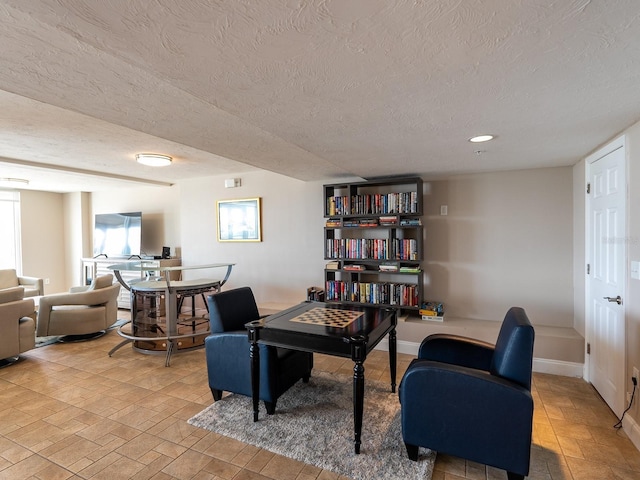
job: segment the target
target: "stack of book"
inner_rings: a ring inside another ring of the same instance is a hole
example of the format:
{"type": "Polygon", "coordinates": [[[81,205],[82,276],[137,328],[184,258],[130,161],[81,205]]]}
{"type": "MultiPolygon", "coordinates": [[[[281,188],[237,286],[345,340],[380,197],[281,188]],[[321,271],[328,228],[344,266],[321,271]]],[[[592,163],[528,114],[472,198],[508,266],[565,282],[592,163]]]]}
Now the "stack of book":
{"type": "Polygon", "coordinates": [[[444,322],[444,305],[440,302],[423,302],[419,310],[420,315],[422,320],[431,321],[444,322]]]}
{"type": "Polygon", "coordinates": [[[395,264],[380,264],[379,266],[379,270],[383,272],[397,272],[398,270],[398,266],[395,264]]]}

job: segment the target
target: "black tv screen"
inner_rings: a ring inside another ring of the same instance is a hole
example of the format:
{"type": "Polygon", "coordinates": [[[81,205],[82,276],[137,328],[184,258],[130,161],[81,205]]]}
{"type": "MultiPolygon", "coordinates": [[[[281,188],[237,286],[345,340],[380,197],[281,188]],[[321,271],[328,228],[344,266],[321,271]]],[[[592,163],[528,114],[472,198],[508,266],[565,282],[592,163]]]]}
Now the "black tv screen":
{"type": "Polygon", "coordinates": [[[141,212],[96,214],[93,241],[93,256],[104,254],[110,257],[129,257],[133,255],[141,255],[141,235],[142,229],[141,212]]]}

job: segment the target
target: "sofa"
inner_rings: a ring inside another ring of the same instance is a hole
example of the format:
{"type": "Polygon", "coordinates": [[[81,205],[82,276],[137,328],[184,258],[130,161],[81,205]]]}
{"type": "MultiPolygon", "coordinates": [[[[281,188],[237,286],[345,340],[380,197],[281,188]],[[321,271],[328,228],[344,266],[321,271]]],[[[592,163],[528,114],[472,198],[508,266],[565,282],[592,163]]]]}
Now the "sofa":
{"type": "Polygon", "coordinates": [[[19,354],[35,348],[35,334],[34,303],[34,299],[23,299],[23,294],[22,287],[14,287],[16,288],[0,291],[0,367],[5,366],[14,362],[18,359],[19,354]]]}
{"type": "Polygon", "coordinates": [[[11,288],[19,287],[23,287],[24,291],[24,297],[29,297],[40,296],[44,294],[44,284],[43,279],[34,277],[20,276],[17,273],[15,269],[0,269],[0,291],[11,288]]]}

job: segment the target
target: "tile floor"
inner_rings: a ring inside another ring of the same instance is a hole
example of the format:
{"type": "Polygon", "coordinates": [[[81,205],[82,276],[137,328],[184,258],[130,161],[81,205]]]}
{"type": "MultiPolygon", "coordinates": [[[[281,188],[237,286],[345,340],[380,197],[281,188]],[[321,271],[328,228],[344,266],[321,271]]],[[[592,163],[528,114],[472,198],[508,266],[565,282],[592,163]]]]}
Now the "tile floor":
{"type": "MultiPolygon", "coordinates": [[[[174,356],[170,367],[164,367],[164,357],[137,353],[125,346],[109,359],[106,352],[121,339],[113,330],[100,339],[77,344],[55,344],[27,352],[19,363],[0,370],[0,479],[139,479],[328,480],[343,479],[335,474],[190,426],[186,420],[213,402],[207,384],[203,349],[174,356]]],[[[530,479],[640,479],[640,454],[623,432],[611,428],[617,420],[590,385],[579,379],[534,374],[535,419],[530,479]]],[[[448,456],[438,455],[433,480],[507,478],[503,471],[448,456]]],[[[365,364],[367,378],[388,379],[387,352],[374,351],[365,364]]],[[[316,355],[315,369],[352,375],[352,364],[349,360],[316,355]]],[[[399,379],[412,358],[407,355],[399,355],[399,379]]]]}

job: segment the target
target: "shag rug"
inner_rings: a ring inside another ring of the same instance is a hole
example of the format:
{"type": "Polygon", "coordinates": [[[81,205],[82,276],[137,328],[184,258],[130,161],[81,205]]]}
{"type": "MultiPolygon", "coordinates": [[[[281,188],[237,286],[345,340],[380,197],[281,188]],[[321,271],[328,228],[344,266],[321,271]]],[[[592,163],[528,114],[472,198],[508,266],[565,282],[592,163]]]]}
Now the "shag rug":
{"type": "Polygon", "coordinates": [[[309,383],[298,382],[278,399],[276,413],[268,416],[261,401],[259,422],[253,423],[252,402],[249,397],[233,394],[224,397],[187,421],[193,425],[357,480],[382,479],[403,479],[430,480],[435,459],[435,452],[421,448],[418,462],[409,461],[402,438],[400,420],[400,406],[397,393],[391,393],[389,384],[366,380],[361,452],[358,456],[354,453],[353,428],[352,378],[320,372],[312,374],[309,383]]]}

